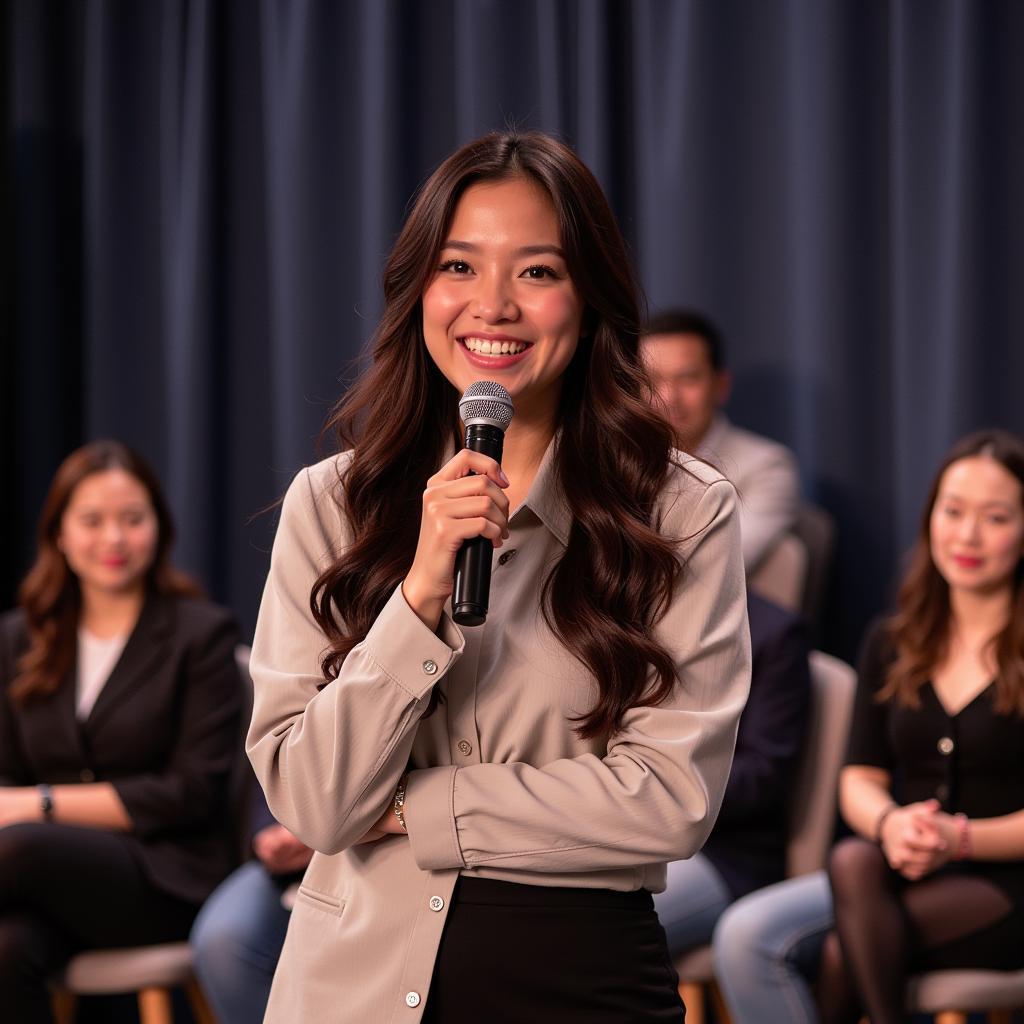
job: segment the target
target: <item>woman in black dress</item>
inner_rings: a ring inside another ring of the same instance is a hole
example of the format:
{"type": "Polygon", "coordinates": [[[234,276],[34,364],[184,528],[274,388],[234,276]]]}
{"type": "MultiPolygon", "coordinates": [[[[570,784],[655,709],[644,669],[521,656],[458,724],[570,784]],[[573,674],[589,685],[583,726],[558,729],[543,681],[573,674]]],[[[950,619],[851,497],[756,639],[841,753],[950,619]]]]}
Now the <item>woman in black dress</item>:
{"type": "Polygon", "coordinates": [[[1024,964],[1024,504],[1024,443],[1004,431],[986,431],[963,439],[947,457],[933,485],[895,615],[875,626],[865,644],[849,756],[840,781],[841,812],[858,835],[836,845],[829,868],[837,929],[825,942],[822,987],[827,1021],[857,1020],[861,1004],[875,1024],[905,1020],[904,992],[907,973],[949,967],[1017,968],[1024,964]]]}

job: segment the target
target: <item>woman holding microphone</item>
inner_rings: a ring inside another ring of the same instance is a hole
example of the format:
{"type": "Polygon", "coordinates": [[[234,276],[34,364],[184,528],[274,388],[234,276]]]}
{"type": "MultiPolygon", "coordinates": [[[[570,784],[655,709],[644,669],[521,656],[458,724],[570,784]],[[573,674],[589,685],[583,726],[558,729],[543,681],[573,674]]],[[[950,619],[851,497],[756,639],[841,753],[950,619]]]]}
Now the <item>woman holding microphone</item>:
{"type": "Polygon", "coordinates": [[[384,270],[385,309],[372,346],[372,364],[331,419],[343,453],[299,473],[286,494],[252,655],[256,704],[247,747],[274,816],[317,852],[300,889],[268,1008],[268,1021],[505,1021],[669,1022],[684,1016],[650,893],[664,888],[665,863],[699,850],[717,815],[750,676],[744,585],[733,487],[712,469],[671,449],[671,429],[650,407],[638,353],[637,289],[620,232],[594,176],[565,145],[538,133],[489,135],[458,150],[426,181],[384,270]],[[479,380],[507,388],[515,407],[501,462],[462,448],[458,396],[479,380]],[[495,548],[487,623],[459,627],[449,613],[456,555],[464,542],[483,535],[495,548]]]}

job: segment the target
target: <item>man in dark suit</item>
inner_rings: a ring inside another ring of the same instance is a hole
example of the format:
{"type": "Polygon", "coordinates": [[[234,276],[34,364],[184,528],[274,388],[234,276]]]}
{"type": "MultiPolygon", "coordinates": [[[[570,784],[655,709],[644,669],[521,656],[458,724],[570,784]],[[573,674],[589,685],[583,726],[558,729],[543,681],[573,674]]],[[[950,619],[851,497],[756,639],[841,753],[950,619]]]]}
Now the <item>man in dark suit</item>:
{"type": "Polygon", "coordinates": [[[667,889],[655,897],[655,905],[667,934],[672,955],[710,942],[716,920],[733,900],[784,877],[788,814],[788,796],[805,735],[810,693],[808,653],[803,625],[797,617],[753,594],[747,594],[752,650],[752,679],[749,699],[740,721],[734,759],[719,818],[702,851],[690,859],[669,864],[667,889]]]}

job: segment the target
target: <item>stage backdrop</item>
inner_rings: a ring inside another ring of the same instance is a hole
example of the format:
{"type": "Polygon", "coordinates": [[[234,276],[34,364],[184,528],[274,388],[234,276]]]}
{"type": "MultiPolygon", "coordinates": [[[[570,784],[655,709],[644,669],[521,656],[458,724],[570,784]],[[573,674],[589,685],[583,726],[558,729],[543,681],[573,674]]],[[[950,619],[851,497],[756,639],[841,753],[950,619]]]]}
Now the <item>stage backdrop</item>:
{"type": "Polygon", "coordinates": [[[722,324],[737,381],[730,411],[739,423],[781,439],[798,452],[805,493],[837,517],[841,540],[830,602],[826,645],[850,657],[866,619],[883,606],[934,465],[950,441],[969,428],[996,423],[1024,433],[1024,132],[1024,3],[779,0],[444,0],[136,2],[9,0],[3,8],[2,307],[2,600],[6,607],[30,558],[32,527],[46,482],[62,456],[86,438],[119,436],[147,453],[166,482],[180,526],[179,559],[253,627],[274,517],[250,518],[280,495],[297,468],[315,458],[314,438],[376,322],[381,264],[417,185],[454,146],[506,123],[550,129],[574,144],[604,184],[631,243],[653,308],[682,303],[701,307],[722,324]]]}

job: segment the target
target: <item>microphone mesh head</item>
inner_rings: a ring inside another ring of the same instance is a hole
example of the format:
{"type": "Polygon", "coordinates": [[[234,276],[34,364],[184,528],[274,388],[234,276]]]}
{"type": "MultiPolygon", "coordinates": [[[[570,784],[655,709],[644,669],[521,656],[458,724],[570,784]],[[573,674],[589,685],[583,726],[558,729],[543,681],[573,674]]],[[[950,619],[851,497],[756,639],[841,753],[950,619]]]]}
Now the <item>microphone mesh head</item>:
{"type": "Polygon", "coordinates": [[[465,426],[477,423],[489,423],[504,431],[508,428],[514,413],[511,397],[506,389],[499,384],[489,381],[477,381],[470,385],[463,394],[459,404],[460,415],[465,426]]]}

